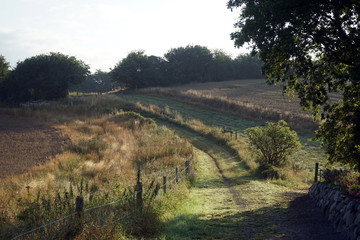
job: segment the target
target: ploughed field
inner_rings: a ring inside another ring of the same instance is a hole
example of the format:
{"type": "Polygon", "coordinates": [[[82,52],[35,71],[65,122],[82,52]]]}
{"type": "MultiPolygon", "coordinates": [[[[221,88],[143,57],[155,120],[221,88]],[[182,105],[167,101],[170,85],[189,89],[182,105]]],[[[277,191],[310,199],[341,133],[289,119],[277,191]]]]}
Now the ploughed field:
{"type": "Polygon", "coordinates": [[[24,173],[30,168],[43,163],[50,157],[61,151],[62,147],[66,144],[67,140],[65,137],[61,136],[57,130],[40,123],[34,122],[34,120],[29,120],[7,116],[0,115],[0,178],[12,175],[24,173]]]}

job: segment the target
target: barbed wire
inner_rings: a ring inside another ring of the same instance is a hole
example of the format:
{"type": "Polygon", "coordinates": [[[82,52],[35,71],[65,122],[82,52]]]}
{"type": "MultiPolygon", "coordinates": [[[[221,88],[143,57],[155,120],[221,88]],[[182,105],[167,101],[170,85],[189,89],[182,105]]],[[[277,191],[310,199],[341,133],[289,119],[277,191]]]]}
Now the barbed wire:
{"type": "MultiPolygon", "coordinates": [[[[74,216],[79,212],[74,212],[60,219],[55,220],[43,225],[30,230],[22,233],[10,239],[13,240],[19,239],[19,238],[31,233],[44,228],[51,225],[62,221],[72,216],[74,216]]],[[[133,197],[132,195],[128,195],[130,196],[120,198],[114,201],[107,203],[91,207],[83,210],[83,212],[87,212],[93,210],[98,209],[103,207],[112,205],[121,201],[123,201],[128,200],[128,199],[133,197]]],[[[174,178],[167,182],[162,185],[161,188],[168,186],[170,187],[171,183],[175,181],[176,180],[178,176],[175,176],[174,178]]],[[[181,170],[178,174],[185,172],[189,167],[190,166],[186,166],[185,168],[181,170]]],[[[135,194],[139,194],[137,193],[143,192],[143,190],[139,190],[135,192],[133,193],[135,194]]],[[[68,201],[64,201],[64,202],[68,203],[70,201],[66,200],[68,201]]],[[[59,201],[59,203],[63,202],[63,201],[59,201]]]]}

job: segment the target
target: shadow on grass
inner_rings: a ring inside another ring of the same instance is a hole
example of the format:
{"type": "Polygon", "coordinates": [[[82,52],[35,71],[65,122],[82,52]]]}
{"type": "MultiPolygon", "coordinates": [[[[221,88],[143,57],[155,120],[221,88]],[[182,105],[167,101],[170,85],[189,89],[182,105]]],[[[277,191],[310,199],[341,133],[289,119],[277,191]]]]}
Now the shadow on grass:
{"type": "Polygon", "coordinates": [[[226,215],[226,214],[218,216],[214,214],[206,216],[205,215],[187,214],[180,215],[174,218],[166,224],[166,239],[280,239],[286,235],[278,229],[284,219],[284,215],[287,209],[272,207],[267,207],[265,208],[260,208],[256,210],[240,212],[236,214],[226,215]]]}
{"type": "Polygon", "coordinates": [[[270,207],[265,207],[252,210],[242,210],[240,205],[239,212],[234,214],[226,211],[220,212],[213,211],[213,214],[204,215],[198,214],[182,214],[177,216],[166,223],[166,239],[255,239],[287,239],[328,240],[345,239],[340,233],[336,232],[326,218],[316,206],[313,200],[309,198],[307,194],[289,192],[283,194],[283,197],[292,199],[289,203],[289,207],[281,207],[274,205],[270,207]]]}

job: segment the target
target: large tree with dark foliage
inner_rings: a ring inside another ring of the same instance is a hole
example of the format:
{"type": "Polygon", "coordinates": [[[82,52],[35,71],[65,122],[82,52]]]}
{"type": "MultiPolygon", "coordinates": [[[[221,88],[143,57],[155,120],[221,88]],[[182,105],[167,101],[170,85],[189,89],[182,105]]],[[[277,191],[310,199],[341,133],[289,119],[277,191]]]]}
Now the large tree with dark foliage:
{"type": "Polygon", "coordinates": [[[138,88],[154,86],[160,86],[165,84],[163,80],[166,74],[166,69],[165,62],[162,58],[154,56],[147,56],[144,51],[134,51],[129,53],[127,57],[122,60],[111,70],[110,75],[114,82],[124,83],[130,88],[138,88]]]}
{"type": "Polygon", "coordinates": [[[320,115],[323,121],[317,135],[328,153],[330,162],[342,162],[360,170],[360,1],[355,0],[228,0],[228,8],[232,9],[237,8],[241,9],[240,19],[235,25],[237,29],[231,36],[237,47],[248,43],[252,44],[254,53],[258,53],[264,63],[263,72],[266,76],[269,84],[279,84],[285,93],[297,93],[301,101],[301,106],[306,109],[311,109],[314,116],[320,115]],[[339,102],[332,102],[329,93],[338,93],[343,97],[339,102]]]}
{"type": "Polygon", "coordinates": [[[208,80],[215,81],[223,81],[230,80],[233,76],[234,69],[233,66],[233,60],[230,55],[221,50],[214,50],[212,54],[213,54],[213,59],[211,65],[209,69],[210,79],[208,80]]]}
{"type": "Polygon", "coordinates": [[[177,83],[204,82],[211,80],[209,73],[210,73],[210,68],[213,62],[213,56],[211,52],[208,48],[202,46],[196,45],[187,45],[189,46],[174,48],[169,50],[165,55],[166,60],[168,61],[169,67],[170,72],[172,73],[171,78],[177,83]]]}
{"type": "Polygon", "coordinates": [[[28,58],[21,62],[18,62],[16,68],[8,74],[8,77],[1,84],[1,99],[10,102],[23,102],[31,100],[54,100],[65,97],[67,96],[69,87],[82,81],[85,80],[89,72],[89,66],[80,60],[60,53],[51,53],[49,54],[43,54],[28,58]]]}

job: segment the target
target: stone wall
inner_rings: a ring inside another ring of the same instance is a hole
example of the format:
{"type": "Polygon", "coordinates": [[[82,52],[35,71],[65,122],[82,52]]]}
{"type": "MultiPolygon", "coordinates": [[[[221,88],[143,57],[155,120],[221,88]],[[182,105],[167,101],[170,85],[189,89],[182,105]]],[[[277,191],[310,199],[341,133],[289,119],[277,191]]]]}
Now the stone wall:
{"type": "Polygon", "coordinates": [[[325,214],[336,230],[343,233],[343,235],[352,240],[360,240],[360,201],[352,197],[347,195],[343,192],[336,190],[332,189],[328,184],[320,182],[315,182],[309,190],[309,196],[315,200],[317,204],[325,214]]]}

